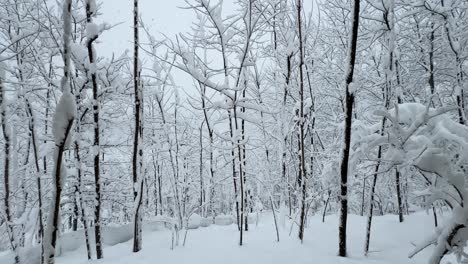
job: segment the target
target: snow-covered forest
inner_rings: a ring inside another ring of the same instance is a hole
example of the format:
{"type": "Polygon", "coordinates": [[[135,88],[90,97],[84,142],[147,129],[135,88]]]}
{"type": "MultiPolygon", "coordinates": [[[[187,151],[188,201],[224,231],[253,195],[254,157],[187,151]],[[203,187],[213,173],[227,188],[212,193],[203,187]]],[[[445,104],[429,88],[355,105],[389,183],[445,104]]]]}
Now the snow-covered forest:
{"type": "Polygon", "coordinates": [[[468,119],[468,105],[468,0],[189,0],[169,1],[127,0],[129,9],[115,14],[106,10],[115,0],[0,0],[0,264],[149,263],[291,263],[295,264],[316,263],[468,263],[468,119]],[[160,32],[155,20],[144,17],[154,11],[141,5],[150,2],[161,13],[170,2],[186,15],[173,17],[164,24],[184,22],[189,25],[179,32],[160,32]],[[117,30],[128,34],[119,38],[118,47],[104,36],[117,30]]]}

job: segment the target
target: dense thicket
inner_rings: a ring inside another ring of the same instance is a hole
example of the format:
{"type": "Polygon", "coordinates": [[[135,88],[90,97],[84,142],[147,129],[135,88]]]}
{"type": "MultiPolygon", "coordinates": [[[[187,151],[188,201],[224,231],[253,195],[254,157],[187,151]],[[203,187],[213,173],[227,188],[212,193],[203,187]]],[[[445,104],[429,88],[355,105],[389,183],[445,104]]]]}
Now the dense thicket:
{"type": "MultiPolygon", "coordinates": [[[[134,223],[135,241],[133,252],[141,249],[141,221],[157,216],[175,231],[175,244],[179,243],[179,231],[187,228],[191,216],[198,215],[207,223],[231,215],[239,230],[239,245],[249,227],[249,214],[263,208],[294,220],[301,241],[310,215],[338,213],[368,215],[366,255],[371,241],[372,215],[395,214],[395,221],[404,221],[405,215],[424,208],[432,211],[436,227],[439,212],[451,212],[453,217],[437,229],[427,242],[416,247],[411,256],[433,243],[436,247],[430,263],[439,263],[445,254],[456,253],[463,261],[468,221],[466,174],[468,135],[465,104],[467,87],[468,25],[468,2],[463,0],[407,0],[315,1],[302,7],[302,0],[237,0],[236,9],[223,12],[223,1],[187,0],[185,7],[196,15],[190,32],[166,37],[159,36],[140,20],[135,0],[133,57],[126,53],[104,58],[94,44],[105,30],[113,30],[111,25],[94,23],[103,11],[95,0],[53,1],[0,0],[0,158],[0,197],[2,201],[0,219],[0,248],[15,251],[16,263],[21,263],[21,248],[39,248],[43,253],[43,263],[53,263],[55,242],[60,233],[85,229],[88,258],[102,258],[100,226],[134,223]],[[189,85],[177,81],[188,78],[193,82],[189,85]]],[[[340,255],[346,256],[346,225],[342,226],[340,255]]]]}

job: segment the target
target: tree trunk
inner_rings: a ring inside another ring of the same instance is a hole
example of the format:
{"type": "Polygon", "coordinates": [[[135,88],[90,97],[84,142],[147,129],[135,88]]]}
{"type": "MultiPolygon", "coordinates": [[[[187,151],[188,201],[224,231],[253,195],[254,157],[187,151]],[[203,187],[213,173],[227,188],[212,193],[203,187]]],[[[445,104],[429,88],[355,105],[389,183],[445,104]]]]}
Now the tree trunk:
{"type": "Polygon", "coordinates": [[[325,222],[325,218],[329,202],[331,194],[331,193],[330,189],[328,192],[328,196],[325,204],[322,217],[322,221],[323,223],[325,222]]]}
{"type": "MultiPolygon", "coordinates": [[[[80,149],[78,141],[75,141],[75,154],[78,166],[77,167],[77,172],[78,182],[77,186],[79,205],[81,209],[81,221],[84,229],[85,237],[85,241],[87,252],[87,256],[88,260],[91,260],[92,256],[91,255],[91,250],[88,225],[86,220],[85,207],[82,190],[83,190],[82,175],[82,167],[83,165],[81,160],[80,153],[79,154],[80,149]]],[[[79,121],[77,123],[77,134],[80,134],[79,121]]]]}
{"type": "Polygon", "coordinates": [[[398,167],[397,165],[395,174],[396,182],[397,199],[398,209],[399,221],[400,223],[404,221],[403,214],[403,209],[402,198],[401,189],[400,176],[400,172],[398,167]]]}
{"type": "Polygon", "coordinates": [[[345,96],[345,111],[344,138],[342,154],[342,160],[340,166],[341,181],[340,196],[341,194],[340,201],[341,206],[340,213],[339,238],[339,256],[344,257],[347,255],[346,250],[346,235],[347,225],[348,203],[348,196],[347,198],[348,188],[347,184],[348,176],[348,171],[351,141],[351,136],[352,116],[354,100],[354,94],[350,90],[350,85],[353,81],[354,67],[356,56],[359,20],[360,0],[354,0],[354,5],[352,15],[352,23],[351,36],[349,45],[348,58],[349,65],[347,65],[347,69],[345,87],[346,91],[345,96]]]}
{"type": "Polygon", "coordinates": [[[433,217],[434,219],[434,225],[436,229],[438,226],[438,220],[436,211],[435,206],[432,206],[433,217]]]}
{"type": "Polygon", "coordinates": [[[141,209],[143,193],[143,177],[142,173],[143,157],[143,128],[142,124],[143,114],[143,103],[142,86],[140,82],[140,74],[141,70],[139,64],[139,25],[138,18],[139,20],[138,7],[138,0],[134,0],[133,26],[134,32],[134,59],[133,78],[135,105],[134,111],[135,117],[135,124],[133,148],[132,170],[133,178],[134,202],[134,227],[133,252],[139,252],[142,247],[142,220],[141,209]]]}
{"type": "MultiPolygon", "coordinates": [[[[236,168],[235,159],[236,161],[235,152],[235,143],[233,142],[232,145],[231,153],[232,163],[232,173],[234,190],[236,210],[236,223],[238,227],[239,231],[242,227],[240,219],[240,210],[238,198],[237,177],[236,172],[236,168]]],[[[230,136],[232,140],[233,141],[234,133],[233,134],[234,129],[232,123],[232,117],[231,112],[232,111],[228,110],[230,136]]]]}
{"type": "Polygon", "coordinates": [[[202,218],[206,216],[206,212],[204,202],[205,204],[205,197],[204,192],[205,194],[204,188],[203,169],[204,168],[203,163],[203,123],[202,123],[199,130],[200,132],[199,139],[200,147],[199,160],[200,162],[199,167],[200,187],[200,197],[199,204],[202,218]]]}
{"type": "MultiPolygon", "coordinates": [[[[103,255],[101,233],[101,222],[100,218],[101,206],[101,193],[100,170],[100,141],[99,114],[100,108],[99,104],[98,87],[96,72],[90,69],[91,73],[91,77],[93,100],[93,118],[94,130],[93,155],[94,155],[93,162],[95,186],[95,195],[94,222],[96,253],[97,259],[102,259],[103,255]]],[[[95,53],[93,43],[98,37],[98,35],[88,36],[87,43],[86,44],[90,66],[95,63],[95,53]]],[[[86,0],[86,20],[89,26],[92,22],[92,17],[96,15],[92,9],[90,0],[86,0]]]]}
{"type": "Polygon", "coordinates": [[[38,193],[38,209],[39,227],[38,234],[39,240],[42,244],[43,233],[44,229],[43,218],[43,209],[42,194],[41,171],[39,163],[39,150],[36,131],[35,124],[35,120],[31,105],[28,99],[25,99],[29,117],[29,128],[31,135],[33,150],[34,159],[34,163],[36,171],[36,181],[38,193]]]}
{"type": "MultiPolygon", "coordinates": [[[[366,233],[366,237],[364,250],[364,254],[367,256],[369,250],[372,220],[374,207],[374,199],[376,183],[380,165],[380,161],[382,153],[382,148],[380,145],[378,148],[377,161],[377,163],[375,167],[373,179],[371,187],[369,202],[369,210],[367,218],[366,233]]],[[[382,132],[384,127],[385,123],[385,119],[384,119],[382,124],[382,132]]]]}
{"type": "MultiPolygon", "coordinates": [[[[4,141],[4,151],[5,155],[4,160],[4,206],[5,224],[10,242],[10,244],[15,256],[15,264],[18,264],[20,261],[19,256],[17,250],[18,244],[17,246],[13,224],[10,201],[10,172],[11,138],[11,129],[7,122],[7,108],[5,96],[5,92],[2,77],[0,73],[0,113],[2,125],[2,129],[4,141]]],[[[1,68],[0,71],[4,71],[1,68]]]]}
{"type": "Polygon", "coordinates": [[[299,155],[299,179],[300,183],[299,186],[301,193],[301,206],[299,232],[298,236],[302,243],[304,238],[304,233],[306,213],[306,179],[307,181],[305,158],[305,146],[304,139],[305,141],[304,128],[305,124],[304,103],[304,78],[303,74],[304,56],[303,49],[302,26],[301,16],[302,8],[302,0],[297,0],[297,12],[299,43],[299,54],[300,58],[299,67],[299,86],[300,84],[299,92],[300,100],[299,119],[298,124],[299,155]]]}
{"type": "Polygon", "coordinates": [[[363,180],[362,195],[361,204],[361,208],[360,215],[362,216],[364,215],[365,199],[365,193],[366,183],[366,179],[364,176],[363,180]]]}
{"type": "Polygon", "coordinates": [[[54,172],[53,177],[52,192],[51,190],[52,196],[51,211],[49,217],[49,223],[47,227],[48,231],[46,234],[48,236],[44,240],[45,246],[43,247],[47,248],[44,252],[43,260],[43,264],[55,264],[55,253],[58,236],[59,227],[60,223],[60,201],[62,192],[62,188],[64,185],[64,175],[65,168],[63,164],[63,155],[66,147],[66,143],[68,138],[70,134],[74,119],[69,119],[66,128],[63,138],[61,142],[56,142],[54,172]]]}

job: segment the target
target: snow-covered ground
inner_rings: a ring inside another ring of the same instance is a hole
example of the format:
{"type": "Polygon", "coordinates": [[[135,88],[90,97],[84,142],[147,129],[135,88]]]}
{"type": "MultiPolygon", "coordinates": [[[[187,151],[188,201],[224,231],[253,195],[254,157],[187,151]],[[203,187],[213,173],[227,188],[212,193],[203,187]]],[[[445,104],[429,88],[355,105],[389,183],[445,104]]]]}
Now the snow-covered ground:
{"type": "MultiPolygon", "coordinates": [[[[170,230],[153,226],[145,228],[143,240],[143,250],[138,253],[131,253],[132,240],[113,245],[107,245],[104,250],[105,260],[87,262],[84,241],[78,249],[64,252],[57,260],[57,264],[80,264],[91,263],[114,264],[146,264],[153,263],[176,264],[192,263],[215,264],[221,263],[226,264],[307,264],[311,263],[324,264],[351,264],[358,263],[375,264],[426,263],[433,247],[430,247],[412,259],[406,258],[414,244],[419,242],[434,231],[433,216],[424,212],[420,212],[407,217],[404,223],[398,223],[398,216],[391,215],[374,217],[370,251],[368,258],[363,255],[364,239],[366,218],[354,215],[349,215],[348,230],[348,258],[337,257],[337,239],[338,215],[327,216],[325,224],[321,222],[321,216],[310,217],[303,244],[297,238],[297,228],[293,228],[290,236],[291,225],[287,222],[285,226],[280,228],[280,242],[276,242],[276,234],[272,216],[268,212],[261,215],[257,226],[256,222],[251,223],[249,231],[245,233],[245,246],[239,247],[238,242],[239,234],[235,225],[223,226],[213,225],[188,231],[185,246],[180,245],[171,250],[172,235],[170,230]]],[[[107,236],[125,240],[127,236],[121,234],[129,232],[131,228],[115,229],[107,229],[107,236]]],[[[180,233],[181,244],[185,233],[180,233]]],[[[74,236],[68,235],[68,241],[74,236]]],[[[0,263],[4,263],[0,254],[0,263]]]]}

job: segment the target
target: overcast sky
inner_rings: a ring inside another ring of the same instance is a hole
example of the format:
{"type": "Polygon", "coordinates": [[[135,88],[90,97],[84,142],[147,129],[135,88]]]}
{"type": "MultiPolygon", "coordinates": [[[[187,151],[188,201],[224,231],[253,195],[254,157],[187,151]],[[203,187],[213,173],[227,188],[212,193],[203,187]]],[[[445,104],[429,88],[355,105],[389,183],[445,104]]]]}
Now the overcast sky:
{"type": "MultiPolygon", "coordinates": [[[[172,38],[177,33],[190,31],[190,27],[195,18],[192,10],[181,9],[186,6],[185,0],[139,0],[140,14],[146,26],[150,27],[153,35],[158,36],[158,31],[172,38]]],[[[98,52],[105,56],[109,56],[114,52],[118,54],[128,49],[132,49],[132,42],[133,0],[102,0],[101,15],[100,20],[117,26],[106,32],[100,37],[100,41],[103,45],[98,46],[98,52]]],[[[223,0],[223,16],[232,11],[236,8],[233,0],[223,0]]],[[[313,0],[304,0],[305,10],[310,9],[313,0]]]]}
{"type": "MultiPolygon", "coordinates": [[[[97,47],[97,51],[100,56],[110,57],[114,52],[117,56],[129,49],[129,55],[132,56],[133,40],[133,0],[102,0],[101,14],[97,22],[100,23],[104,22],[116,26],[101,35],[97,47]]],[[[139,0],[139,11],[144,23],[150,30],[151,34],[157,38],[162,37],[160,33],[172,38],[177,34],[191,31],[192,22],[195,21],[194,11],[182,8],[187,6],[184,0],[139,0]]],[[[176,85],[180,86],[187,92],[193,89],[193,81],[187,74],[182,73],[178,70],[174,70],[173,74],[176,80],[176,85]]],[[[223,17],[236,10],[235,0],[223,0],[223,17]]],[[[310,10],[313,0],[304,0],[305,10],[310,10]]],[[[140,30],[141,40],[145,39],[144,33],[140,30]]],[[[194,91],[188,92],[192,94],[194,91]]],[[[213,0],[213,3],[218,1],[213,0]]],[[[145,53],[142,53],[143,58],[145,53]]]]}
{"type": "MultiPolygon", "coordinates": [[[[193,10],[179,8],[187,6],[184,0],[139,0],[140,14],[146,26],[150,27],[153,35],[156,36],[160,32],[172,38],[177,33],[190,31],[191,24],[194,20],[193,10]]],[[[118,25],[106,32],[99,38],[102,44],[98,48],[98,52],[105,56],[109,56],[114,52],[118,54],[128,49],[132,49],[132,39],[133,31],[132,27],[133,19],[133,0],[104,0],[102,3],[101,14],[102,12],[101,20],[112,25],[118,25]]],[[[229,11],[233,9],[233,0],[225,0],[223,10],[229,11]]]]}

